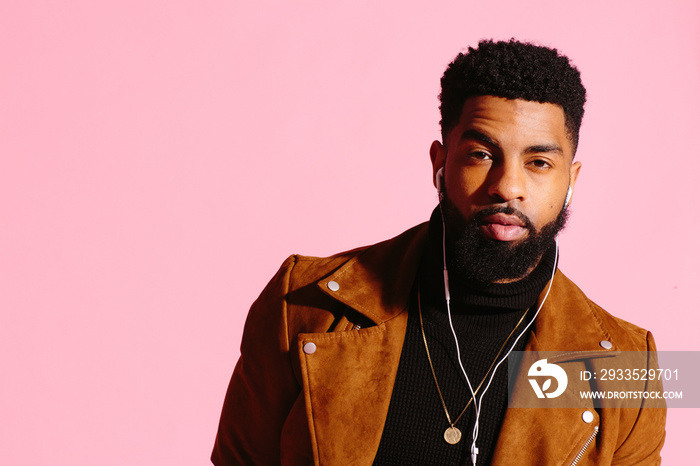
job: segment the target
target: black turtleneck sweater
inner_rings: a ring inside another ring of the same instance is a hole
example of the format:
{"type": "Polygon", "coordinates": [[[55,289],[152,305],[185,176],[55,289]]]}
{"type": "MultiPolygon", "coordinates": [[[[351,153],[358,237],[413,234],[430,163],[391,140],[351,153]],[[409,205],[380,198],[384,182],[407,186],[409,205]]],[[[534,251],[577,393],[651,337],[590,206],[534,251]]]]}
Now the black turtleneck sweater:
{"type": "MultiPolygon", "coordinates": [[[[458,363],[454,339],[451,332],[446,309],[442,268],[442,227],[438,209],[431,217],[428,242],[413,289],[405,339],[381,442],[374,462],[374,466],[441,465],[471,465],[470,450],[475,418],[473,402],[455,425],[462,433],[462,441],[452,446],[443,439],[444,432],[449,426],[430,368],[421,332],[418,310],[419,293],[426,339],[441,392],[453,423],[472,396],[458,363]]],[[[503,350],[501,358],[534,314],[539,294],[550,279],[555,259],[554,244],[527,278],[512,283],[483,285],[459,277],[457,273],[450,273],[451,315],[459,343],[463,364],[474,390],[480,384],[504,342],[524,315],[528,313],[503,350]]],[[[507,405],[508,387],[506,361],[498,369],[482,401],[479,423],[477,466],[490,464],[507,405]]],[[[525,336],[516,343],[515,351],[523,351],[526,341],[525,336]]]]}

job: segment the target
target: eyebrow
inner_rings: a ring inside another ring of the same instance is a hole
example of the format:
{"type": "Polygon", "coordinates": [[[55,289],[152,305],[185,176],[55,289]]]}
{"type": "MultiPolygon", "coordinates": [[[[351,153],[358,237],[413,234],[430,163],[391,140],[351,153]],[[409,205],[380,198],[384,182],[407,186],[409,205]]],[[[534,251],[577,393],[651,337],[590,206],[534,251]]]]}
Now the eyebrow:
{"type": "MultiPolygon", "coordinates": [[[[475,140],[494,147],[500,147],[497,141],[496,141],[487,135],[475,129],[467,129],[462,134],[462,140],[468,139],[475,140]]],[[[537,144],[532,146],[526,147],[525,154],[548,153],[557,153],[562,156],[565,154],[563,150],[558,144],[537,144]]]]}
{"type": "Polygon", "coordinates": [[[499,144],[495,140],[483,133],[477,130],[473,129],[466,129],[462,134],[461,140],[470,139],[475,140],[495,147],[499,147],[499,144]]]}
{"type": "Polygon", "coordinates": [[[544,144],[542,145],[536,145],[528,147],[525,152],[528,154],[543,153],[557,153],[563,156],[563,149],[559,145],[555,144],[544,144]]]}

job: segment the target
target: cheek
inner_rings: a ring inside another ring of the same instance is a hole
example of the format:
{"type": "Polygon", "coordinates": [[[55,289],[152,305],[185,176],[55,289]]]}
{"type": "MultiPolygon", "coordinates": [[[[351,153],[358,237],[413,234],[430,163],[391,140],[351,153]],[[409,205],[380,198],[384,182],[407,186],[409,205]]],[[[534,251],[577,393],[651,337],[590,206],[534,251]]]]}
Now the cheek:
{"type": "Polygon", "coordinates": [[[525,212],[538,230],[542,228],[546,225],[556,220],[557,217],[563,204],[559,205],[559,200],[553,197],[544,202],[541,203],[539,208],[534,211],[529,212],[525,212]]]}
{"type": "Polygon", "coordinates": [[[455,170],[452,172],[452,176],[447,179],[447,188],[453,196],[466,200],[471,200],[476,196],[478,196],[480,192],[484,190],[485,182],[485,178],[482,174],[475,170],[455,170]]]}
{"type": "Polygon", "coordinates": [[[478,190],[477,190],[472,186],[459,180],[453,180],[458,181],[447,185],[446,189],[447,195],[456,208],[466,217],[470,217],[479,207],[484,202],[479,202],[478,190]]]}

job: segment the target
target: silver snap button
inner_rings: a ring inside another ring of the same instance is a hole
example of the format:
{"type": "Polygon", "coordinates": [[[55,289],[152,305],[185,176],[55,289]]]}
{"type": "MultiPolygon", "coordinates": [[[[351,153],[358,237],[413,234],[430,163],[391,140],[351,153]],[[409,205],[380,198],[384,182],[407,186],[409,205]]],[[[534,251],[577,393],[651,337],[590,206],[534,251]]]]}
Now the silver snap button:
{"type": "Polygon", "coordinates": [[[606,340],[604,340],[599,343],[602,348],[607,349],[611,349],[613,345],[612,344],[612,343],[606,340]]]}
{"type": "Polygon", "coordinates": [[[317,349],[316,345],[312,342],[307,342],[303,347],[303,351],[307,354],[313,354],[316,350],[317,349]]]}
{"type": "Polygon", "coordinates": [[[330,290],[333,291],[338,291],[340,287],[338,283],[335,281],[329,281],[327,285],[330,290]]]}
{"type": "Polygon", "coordinates": [[[587,410],[583,413],[582,418],[585,423],[592,423],[594,419],[594,416],[592,412],[587,410]]]}

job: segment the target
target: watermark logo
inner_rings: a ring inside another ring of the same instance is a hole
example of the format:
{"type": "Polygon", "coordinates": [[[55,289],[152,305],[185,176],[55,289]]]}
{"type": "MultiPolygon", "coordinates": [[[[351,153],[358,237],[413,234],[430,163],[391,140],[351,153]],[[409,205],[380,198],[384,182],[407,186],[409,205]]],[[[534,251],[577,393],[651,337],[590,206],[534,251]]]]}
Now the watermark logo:
{"type": "Polygon", "coordinates": [[[609,352],[585,351],[513,351],[508,358],[508,408],[586,408],[632,408],[637,409],[700,408],[700,351],[670,351],[666,352],[628,351],[609,352]]]}
{"type": "Polygon", "coordinates": [[[561,395],[566,389],[568,382],[568,378],[566,372],[560,367],[553,363],[548,363],[546,359],[540,359],[531,366],[528,372],[528,377],[536,377],[528,379],[538,398],[555,398],[561,395]],[[549,391],[552,387],[552,379],[556,380],[556,389],[549,391]],[[537,378],[544,379],[542,386],[538,382],[537,378]]]}

